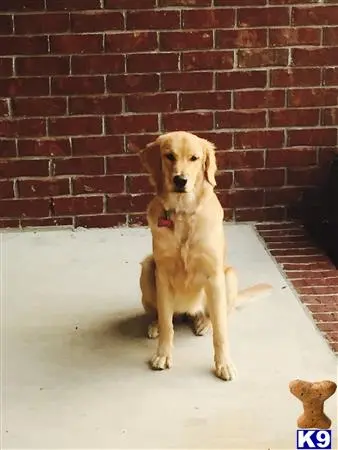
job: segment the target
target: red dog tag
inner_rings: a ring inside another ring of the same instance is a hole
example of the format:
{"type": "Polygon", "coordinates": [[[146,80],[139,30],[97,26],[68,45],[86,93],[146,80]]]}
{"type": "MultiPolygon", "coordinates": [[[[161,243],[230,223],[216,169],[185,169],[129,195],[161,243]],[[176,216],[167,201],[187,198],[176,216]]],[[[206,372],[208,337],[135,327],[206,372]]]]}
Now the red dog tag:
{"type": "Polygon", "coordinates": [[[158,221],[158,227],[162,227],[173,228],[173,221],[170,219],[163,218],[159,218],[158,221]]]}

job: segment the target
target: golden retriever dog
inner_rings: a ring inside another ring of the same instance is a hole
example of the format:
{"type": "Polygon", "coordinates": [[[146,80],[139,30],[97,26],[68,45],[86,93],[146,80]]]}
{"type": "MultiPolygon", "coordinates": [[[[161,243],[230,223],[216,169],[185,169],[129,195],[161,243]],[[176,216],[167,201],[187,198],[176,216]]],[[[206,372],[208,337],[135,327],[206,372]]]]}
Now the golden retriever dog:
{"type": "Polygon", "coordinates": [[[223,209],[214,191],[216,183],[215,177],[216,169],[215,148],[213,144],[188,132],[178,131],[162,135],[140,152],[141,160],[150,175],[150,179],[157,192],[147,208],[147,220],[152,233],[153,253],[142,261],[140,282],[143,306],[152,319],[148,329],[148,337],[153,338],[159,337],[157,349],[150,362],[152,368],[158,370],[169,369],[172,365],[172,355],[174,331],[173,322],[174,315],[185,314],[191,317],[195,333],[200,336],[207,331],[211,322],[213,334],[214,358],[216,375],[223,380],[232,380],[235,376],[235,370],[230,355],[227,331],[228,313],[237,302],[251,298],[257,294],[271,289],[270,285],[257,285],[238,293],[236,273],[233,268],[226,265],[225,256],[226,247],[223,226],[223,209]]]}

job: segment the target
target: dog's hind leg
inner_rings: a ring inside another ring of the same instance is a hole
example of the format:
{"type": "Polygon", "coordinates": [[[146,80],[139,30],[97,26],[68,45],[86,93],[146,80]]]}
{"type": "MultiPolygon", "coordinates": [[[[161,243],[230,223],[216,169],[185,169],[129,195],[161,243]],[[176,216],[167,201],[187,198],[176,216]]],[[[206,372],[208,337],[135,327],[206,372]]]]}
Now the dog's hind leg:
{"type": "Polygon", "coordinates": [[[149,338],[154,339],[158,337],[159,333],[157,317],[157,311],[156,288],[156,279],[155,272],[156,268],[154,259],[152,255],[150,255],[141,262],[141,267],[140,286],[142,294],[142,303],[146,313],[147,313],[151,320],[151,322],[148,327],[148,331],[147,334],[149,338]]]}

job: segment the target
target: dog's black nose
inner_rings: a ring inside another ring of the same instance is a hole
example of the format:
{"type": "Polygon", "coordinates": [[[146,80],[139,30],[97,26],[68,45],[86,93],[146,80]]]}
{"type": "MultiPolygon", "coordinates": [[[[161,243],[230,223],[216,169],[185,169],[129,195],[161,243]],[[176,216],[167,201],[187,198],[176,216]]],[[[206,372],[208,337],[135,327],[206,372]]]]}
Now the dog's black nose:
{"type": "Polygon", "coordinates": [[[177,176],[174,176],[173,180],[176,187],[176,188],[181,190],[184,189],[187,183],[187,178],[183,176],[179,175],[175,175],[177,176]]]}

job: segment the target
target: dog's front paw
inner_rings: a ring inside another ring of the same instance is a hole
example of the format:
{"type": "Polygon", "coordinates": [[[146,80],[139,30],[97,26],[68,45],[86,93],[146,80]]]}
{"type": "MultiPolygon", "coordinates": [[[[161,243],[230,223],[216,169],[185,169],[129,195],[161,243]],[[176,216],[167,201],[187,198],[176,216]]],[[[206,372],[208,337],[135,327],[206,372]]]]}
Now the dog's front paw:
{"type": "Polygon", "coordinates": [[[148,338],[152,339],[156,339],[159,335],[159,331],[158,322],[154,321],[148,327],[148,333],[147,331],[148,338]]]}
{"type": "Polygon", "coordinates": [[[160,354],[156,353],[152,358],[150,362],[150,365],[153,370],[162,370],[171,368],[172,364],[172,359],[170,355],[160,354]]]}
{"type": "Polygon", "coordinates": [[[234,366],[231,362],[228,362],[224,363],[216,363],[215,366],[215,372],[217,377],[223,380],[227,381],[234,380],[236,377],[236,370],[234,366]]]}

